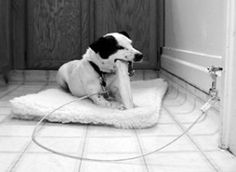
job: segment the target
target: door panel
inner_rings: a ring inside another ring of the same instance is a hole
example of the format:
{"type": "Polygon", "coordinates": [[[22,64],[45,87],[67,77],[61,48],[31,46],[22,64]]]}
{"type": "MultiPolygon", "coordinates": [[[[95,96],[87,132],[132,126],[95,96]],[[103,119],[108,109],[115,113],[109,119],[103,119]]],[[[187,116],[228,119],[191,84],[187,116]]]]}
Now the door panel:
{"type": "Polygon", "coordinates": [[[133,42],[134,47],[135,47],[144,53],[144,63],[135,65],[138,68],[142,68],[153,69],[157,67],[157,57],[159,48],[157,48],[157,35],[158,31],[157,24],[157,5],[156,0],[104,0],[100,1],[95,1],[95,8],[96,6],[95,13],[95,23],[96,21],[95,30],[95,34],[96,38],[104,34],[110,32],[126,30],[129,33],[133,42]]]}
{"type": "Polygon", "coordinates": [[[27,2],[27,41],[26,50],[27,54],[25,62],[28,69],[57,69],[61,64],[74,59],[81,59],[82,54],[84,53],[89,44],[99,37],[109,32],[126,30],[130,35],[133,41],[134,46],[145,54],[144,62],[135,66],[136,68],[149,69],[156,69],[157,65],[157,59],[159,48],[158,42],[157,11],[157,4],[156,0],[31,0],[27,2]]]}
{"type": "Polygon", "coordinates": [[[88,44],[88,32],[84,29],[82,29],[82,24],[87,25],[86,20],[87,15],[85,13],[87,8],[87,4],[82,4],[82,0],[29,0],[28,3],[28,36],[27,67],[34,69],[55,69],[63,63],[70,60],[75,59],[81,59],[81,51],[84,50],[84,46],[88,44]],[[81,5],[83,5],[83,17],[82,14],[81,5]],[[82,43],[82,38],[84,38],[84,42],[82,43]]]}

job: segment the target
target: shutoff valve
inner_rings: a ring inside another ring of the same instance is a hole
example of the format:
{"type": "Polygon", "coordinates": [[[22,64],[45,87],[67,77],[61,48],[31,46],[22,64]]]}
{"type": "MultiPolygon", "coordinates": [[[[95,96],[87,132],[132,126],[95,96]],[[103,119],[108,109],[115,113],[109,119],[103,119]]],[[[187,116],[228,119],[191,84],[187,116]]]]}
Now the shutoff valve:
{"type": "Polygon", "coordinates": [[[209,72],[212,79],[212,84],[210,89],[209,90],[209,94],[212,98],[213,97],[217,98],[218,96],[218,90],[216,88],[217,81],[217,77],[218,77],[220,72],[224,70],[223,69],[222,67],[214,66],[210,66],[206,69],[208,69],[208,73],[209,72]]]}

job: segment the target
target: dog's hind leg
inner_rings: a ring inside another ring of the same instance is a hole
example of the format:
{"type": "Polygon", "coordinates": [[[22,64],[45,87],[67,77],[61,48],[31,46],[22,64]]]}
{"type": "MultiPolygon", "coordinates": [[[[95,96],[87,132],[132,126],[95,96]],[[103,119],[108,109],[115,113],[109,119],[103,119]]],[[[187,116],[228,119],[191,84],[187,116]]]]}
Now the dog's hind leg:
{"type": "Polygon", "coordinates": [[[67,83],[63,77],[60,71],[59,70],[56,76],[56,81],[59,86],[60,87],[66,91],[70,92],[69,88],[67,83]]]}

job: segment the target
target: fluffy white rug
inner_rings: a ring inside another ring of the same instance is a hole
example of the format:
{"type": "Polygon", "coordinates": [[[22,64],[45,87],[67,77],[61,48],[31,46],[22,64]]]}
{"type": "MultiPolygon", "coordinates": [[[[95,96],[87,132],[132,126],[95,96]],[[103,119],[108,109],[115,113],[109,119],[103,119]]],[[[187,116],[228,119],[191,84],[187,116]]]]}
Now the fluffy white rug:
{"type": "MultiPolygon", "coordinates": [[[[132,91],[134,103],[137,107],[130,109],[122,111],[114,109],[105,108],[97,106],[87,99],[70,104],[59,109],[49,116],[48,115],[47,120],[52,122],[73,123],[79,123],[105,125],[109,125],[114,126],[120,128],[143,128],[150,127],[154,125],[158,122],[159,114],[162,102],[162,99],[167,89],[167,83],[162,79],[154,79],[156,80],[141,81],[137,81],[131,82],[132,91]]],[[[12,105],[12,113],[14,118],[34,120],[38,120],[58,107],[77,98],[55,87],[54,89],[45,90],[35,94],[31,94],[15,98],[10,101],[12,105]]]]}

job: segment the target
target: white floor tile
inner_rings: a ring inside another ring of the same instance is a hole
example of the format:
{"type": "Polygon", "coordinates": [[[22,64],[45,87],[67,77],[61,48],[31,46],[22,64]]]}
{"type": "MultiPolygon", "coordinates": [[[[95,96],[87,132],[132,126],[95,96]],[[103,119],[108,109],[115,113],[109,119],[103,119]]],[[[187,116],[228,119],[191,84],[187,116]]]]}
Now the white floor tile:
{"type": "MultiPolygon", "coordinates": [[[[44,127],[37,138],[44,144],[52,148],[62,152],[80,156],[82,153],[84,157],[90,158],[107,159],[118,159],[136,156],[141,154],[139,144],[134,131],[130,130],[117,129],[109,127],[95,126],[89,126],[87,134],[86,131],[87,126],[58,124],[46,123],[44,127]],[[83,141],[86,134],[86,142],[83,141]]],[[[80,161],[67,158],[52,154],[42,149],[32,142],[25,153],[16,165],[14,170],[18,172],[57,171],[83,171],[87,172],[94,171],[132,171],[137,172],[142,171],[148,171],[142,158],[130,161],[103,163],[83,161],[80,169],[80,161]]],[[[150,172],[210,172],[215,171],[200,152],[196,149],[194,144],[185,136],[162,151],[145,157],[150,172]]],[[[219,171],[226,172],[236,172],[236,158],[227,152],[218,149],[219,117],[216,112],[211,111],[207,118],[203,120],[189,132],[194,141],[204,152],[204,153],[211,161],[219,171]]],[[[29,142],[36,121],[28,121],[12,119],[8,119],[0,124],[0,171],[4,171],[15,162],[18,155],[29,142]]],[[[163,109],[158,124],[154,127],[140,130],[136,130],[144,153],[151,151],[167,143],[178,135],[183,132],[173,120],[165,109],[163,109]]],[[[182,93],[182,89],[178,90],[169,86],[169,91],[164,101],[164,107],[168,109],[180,122],[184,127],[188,127],[190,122],[199,115],[195,112],[201,106],[202,102],[197,101],[195,109],[193,111],[194,103],[193,98],[188,94],[182,93]]],[[[5,96],[0,99],[0,118],[10,114],[10,103],[7,101],[13,97],[36,92],[42,89],[48,89],[56,86],[55,82],[45,86],[46,82],[32,83],[29,82],[17,88],[20,85],[9,85],[8,87],[0,88],[0,97],[5,96]]],[[[145,75],[144,71],[138,71],[136,77],[132,80],[137,80],[144,79],[145,75]]]]}
{"type": "MultiPolygon", "coordinates": [[[[145,153],[153,151],[162,147],[169,143],[177,137],[145,137],[139,136],[139,137],[144,154],[145,153]]],[[[186,136],[184,136],[172,144],[165,148],[160,151],[162,152],[196,152],[197,150],[193,144],[191,142],[186,136]]]]}
{"type": "Polygon", "coordinates": [[[143,165],[135,164],[131,164],[113,163],[102,163],[102,164],[95,162],[85,162],[82,164],[81,171],[82,172],[93,172],[96,168],[96,172],[107,172],[105,171],[114,172],[145,172],[146,170],[145,166],[143,165]]]}
{"type": "Polygon", "coordinates": [[[166,172],[215,172],[215,170],[210,166],[209,165],[198,152],[184,152],[168,153],[162,152],[164,153],[156,153],[155,155],[151,155],[147,157],[146,158],[150,171],[157,172],[155,171],[166,172]]]}
{"type": "Polygon", "coordinates": [[[78,164],[78,160],[76,160],[60,156],[51,154],[41,154],[29,153],[24,155],[17,165],[14,170],[18,172],[63,172],[75,172],[78,164]]]}
{"type": "Polygon", "coordinates": [[[9,168],[11,165],[15,160],[18,156],[18,153],[0,153],[0,171],[2,172],[6,172],[10,169],[9,168]]]}
{"type": "Polygon", "coordinates": [[[140,151],[139,146],[135,137],[136,136],[131,136],[133,137],[118,137],[112,138],[114,137],[108,138],[87,138],[86,143],[85,152],[94,153],[105,153],[103,154],[110,153],[135,153],[140,151]]]}
{"type": "Polygon", "coordinates": [[[15,125],[11,124],[8,122],[7,122],[2,125],[0,125],[0,137],[3,136],[7,136],[14,137],[18,136],[23,137],[30,137],[32,134],[34,127],[35,126],[25,125],[15,125]]]}
{"type": "Polygon", "coordinates": [[[3,115],[10,115],[11,113],[11,108],[9,107],[1,107],[0,105],[0,116],[3,115]]]}
{"type": "Polygon", "coordinates": [[[218,168],[223,172],[235,172],[236,170],[236,157],[226,151],[222,150],[218,150],[220,151],[208,152],[207,154],[215,163],[218,168]]]}
{"type": "Polygon", "coordinates": [[[16,90],[8,94],[1,99],[1,101],[8,101],[13,98],[15,97],[22,96],[28,94],[36,93],[37,92],[41,89],[43,88],[43,84],[39,85],[23,85],[21,86],[16,90]]]}
{"type": "Polygon", "coordinates": [[[90,126],[89,128],[87,137],[98,137],[96,138],[104,137],[102,138],[111,137],[129,137],[133,136],[134,138],[135,134],[134,130],[124,129],[120,129],[111,127],[101,126],[90,126]]]}
{"type": "MultiPolygon", "coordinates": [[[[203,121],[198,123],[188,132],[192,135],[201,135],[201,134],[205,135],[209,135],[214,134],[218,132],[219,132],[219,127],[215,125],[216,124],[211,122],[213,121],[205,120],[203,121]]],[[[190,124],[183,124],[184,128],[188,128],[190,124]]]]}
{"type": "MultiPolygon", "coordinates": [[[[48,148],[52,149],[59,152],[66,153],[78,153],[82,152],[82,148],[83,140],[82,138],[54,138],[56,137],[50,138],[42,138],[38,137],[40,138],[36,138],[39,143],[47,147],[48,148]]],[[[34,143],[33,142],[27,151],[27,153],[33,153],[31,152],[41,153],[43,152],[50,153],[46,150],[45,150],[34,143]]]]}
{"type": "Polygon", "coordinates": [[[171,118],[165,110],[165,109],[162,108],[161,110],[159,119],[158,124],[174,124],[176,123],[172,120],[174,119],[171,119],[171,118]]]}
{"type": "Polygon", "coordinates": [[[38,136],[41,137],[82,137],[84,134],[85,130],[85,126],[77,124],[64,124],[56,123],[54,124],[50,123],[46,123],[42,128],[40,131],[38,136]]]}
{"type": "Polygon", "coordinates": [[[0,106],[2,107],[6,107],[10,108],[11,106],[10,102],[7,100],[1,100],[4,98],[0,99],[0,106]]]}
{"type": "Polygon", "coordinates": [[[180,94],[177,98],[172,100],[173,99],[168,99],[164,101],[165,106],[169,108],[177,109],[181,110],[179,109],[191,109],[193,105],[193,100],[190,98],[188,98],[188,95],[182,95],[180,94]]]}
{"type": "Polygon", "coordinates": [[[177,136],[181,134],[183,132],[175,125],[177,124],[162,125],[158,125],[158,124],[155,126],[150,128],[144,129],[142,129],[136,130],[139,135],[146,136],[168,136],[166,137],[171,136],[177,136]]]}
{"type": "Polygon", "coordinates": [[[0,123],[4,121],[8,116],[6,115],[0,115],[0,123]]]}
{"type": "Polygon", "coordinates": [[[192,121],[188,119],[192,119],[193,120],[195,116],[197,116],[198,113],[199,115],[199,110],[201,106],[195,105],[190,105],[187,107],[180,107],[176,108],[165,106],[167,108],[176,116],[177,116],[180,118],[186,119],[187,120],[182,122],[187,122],[192,121]]]}
{"type": "MultiPolygon", "coordinates": [[[[139,172],[143,172],[147,171],[142,159],[138,159],[136,160],[125,161],[119,162],[98,162],[82,161],[82,164],[80,170],[82,172],[94,172],[92,171],[101,172],[139,172]]],[[[138,155],[136,154],[125,154],[118,156],[120,155],[108,154],[109,155],[101,154],[90,154],[90,158],[109,159],[123,157],[130,157],[138,155]]]]}
{"type": "Polygon", "coordinates": [[[168,97],[165,98],[164,102],[163,102],[165,106],[169,107],[173,106],[171,107],[177,106],[175,107],[183,105],[186,101],[187,97],[186,99],[186,96],[177,92],[178,93],[173,94],[173,97],[172,95],[168,97]]]}
{"type": "Polygon", "coordinates": [[[21,152],[25,146],[26,144],[30,142],[30,138],[14,137],[0,137],[0,152],[21,152]]]}
{"type": "Polygon", "coordinates": [[[219,135],[217,134],[213,134],[211,135],[194,136],[193,138],[194,140],[201,149],[206,152],[211,151],[215,151],[221,149],[218,147],[219,141],[219,135]]]}
{"type": "Polygon", "coordinates": [[[2,87],[0,87],[0,98],[5,95],[16,89],[16,88],[20,86],[17,84],[13,84],[15,85],[9,85],[2,87]]]}

